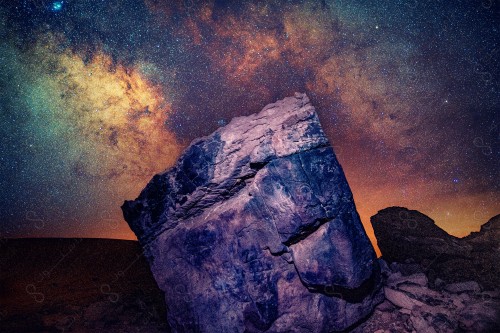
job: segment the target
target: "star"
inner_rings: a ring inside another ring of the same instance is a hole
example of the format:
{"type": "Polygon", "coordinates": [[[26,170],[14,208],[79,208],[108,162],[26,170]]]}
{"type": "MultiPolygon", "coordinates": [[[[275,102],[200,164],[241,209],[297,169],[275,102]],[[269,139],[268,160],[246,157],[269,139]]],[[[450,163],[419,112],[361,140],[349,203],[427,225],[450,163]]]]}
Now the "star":
{"type": "Polygon", "coordinates": [[[54,12],[58,12],[58,11],[62,10],[64,2],[65,1],[57,1],[53,2],[51,6],[51,10],[54,12]]]}

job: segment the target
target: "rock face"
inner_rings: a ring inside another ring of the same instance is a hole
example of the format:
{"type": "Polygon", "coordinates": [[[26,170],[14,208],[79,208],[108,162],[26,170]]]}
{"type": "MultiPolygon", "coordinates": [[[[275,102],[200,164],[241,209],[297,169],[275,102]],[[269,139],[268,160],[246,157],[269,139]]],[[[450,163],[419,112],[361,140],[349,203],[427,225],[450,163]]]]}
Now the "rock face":
{"type": "Polygon", "coordinates": [[[436,225],[432,219],[417,211],[399,207],[391,207],[380,211],[372,217],[371,221],[383,258],[389,262],[404,262],[412,259],[416,264],[420,264],[433,282],[435,278],[439,278],[448,283],[470,281],[477,281],[483,288],[492,289],[500,286],[500,244],[500,215],[495,216],[482,226],[480,231],[463,238],[457,238],[450,235],[436,225]]]}
{"type": "Polygon", "coordinates": [[[154,276],[164,293],[168,309],[168,321],[174,332],[328,332],[346,329],[368,315],[383,298],[379,266],[372,246],[359,219],[347,181],[331,147],[321,128],[316,112],[305,94],[296,95],[266,106],[260,113],[235,119],[209,136],[193,141],[172,168],[154,177],[135,201],[126,201],[122,207],[125,218],[143,246],[154,276]]]}

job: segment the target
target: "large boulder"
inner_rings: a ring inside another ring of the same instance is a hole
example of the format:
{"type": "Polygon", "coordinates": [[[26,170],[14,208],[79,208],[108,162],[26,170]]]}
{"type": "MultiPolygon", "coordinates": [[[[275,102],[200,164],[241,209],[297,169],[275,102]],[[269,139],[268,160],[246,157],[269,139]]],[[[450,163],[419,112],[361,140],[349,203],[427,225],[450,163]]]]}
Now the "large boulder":
{"type": "Polygon", "coordinates": [[[168,309],[168,321],[174,332],[326,332],[344,330],[366,317],[383,298],[380,269],[374,250],[361,224],[346,178],[322,129],[314,108],[305,94],[296,95],[266,106],[260,113],[237,118],[208,136],[193,141],[173,167],[153,178],[135,201],[126,201],[122,207],[125,218],[143,246],[154,276],[164,293],[168,309]]]}
{"type": "Polygon", "coordinates": [[[473,280],[478,282],[483,288],[491,289],[500,287],[500,244],[500,215],[495,216],[482,226],[480,232],[474,232],[465,238],[459,238],[452,236],[435,224],[431,218],[417,211],[401,207],[390,207],[380,211],[370,218],[378,244],[384,259],[390,263],[395,262],[403,263],[410,260],[421,266],[431,279],[439,278],[449,283],[461,282],[473,280]]]}

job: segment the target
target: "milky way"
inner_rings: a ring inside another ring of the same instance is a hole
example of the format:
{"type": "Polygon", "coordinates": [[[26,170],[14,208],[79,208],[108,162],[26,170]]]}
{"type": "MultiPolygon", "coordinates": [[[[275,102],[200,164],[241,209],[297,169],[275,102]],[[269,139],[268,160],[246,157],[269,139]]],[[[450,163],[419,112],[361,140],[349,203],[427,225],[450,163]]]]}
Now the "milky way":
{"type": "Polygon", "coordinates": [[[44,236],[76,236],[134,238],[119,213],[122,200],[134,198],[154,174],[170,166],[190,140],[208,134],[234,117],[258,112],[264,105],[299,91],[308,93],[346,173],[367,232],[373,238],[369,217],[387,206],[398,205],[422,211],[452,234],[463,236],[499,212],[499,125],[500,121],[499,50],[500,31],[499,4],[494,1],[459,2],[433,1],[284,1],[251,2],[221,1],[62,1],[28,0],[2,4],[0,34],[1,187],[3,191],[1,235],[9,237],[44,236]]]}

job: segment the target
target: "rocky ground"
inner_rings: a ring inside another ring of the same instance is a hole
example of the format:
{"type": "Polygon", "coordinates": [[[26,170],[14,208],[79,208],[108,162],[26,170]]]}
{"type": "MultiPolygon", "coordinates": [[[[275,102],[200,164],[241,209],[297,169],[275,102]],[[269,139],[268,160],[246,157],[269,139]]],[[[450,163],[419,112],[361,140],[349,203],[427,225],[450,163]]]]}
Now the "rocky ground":
{"type": "Polygon", "coordinates": [[[475,281],[467,281],[447,284],[438,278],[430,282],[424,271],[424,267],[409,260],[407,263],[393,263],[389,266],[380,258],[386,280],[384,290],[386,300],[378,306],[368,320],[351,331],[355,333],[363,333],[374,332],[379,333],[414,332],[418,333],[465,332],[500,332],[500,293],[499,289],[485,290],[475,281]]]}

